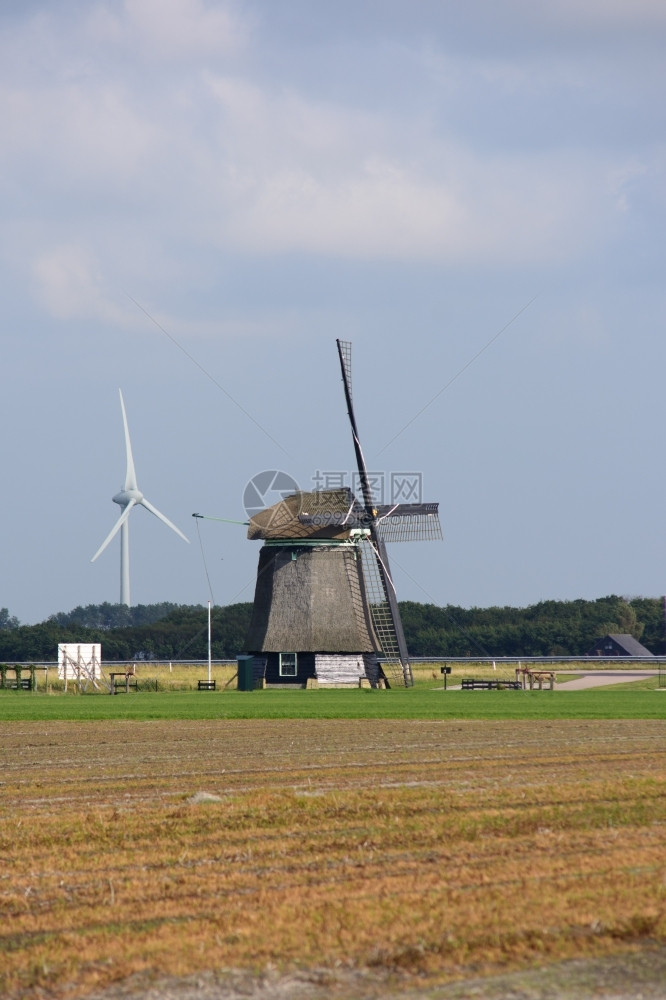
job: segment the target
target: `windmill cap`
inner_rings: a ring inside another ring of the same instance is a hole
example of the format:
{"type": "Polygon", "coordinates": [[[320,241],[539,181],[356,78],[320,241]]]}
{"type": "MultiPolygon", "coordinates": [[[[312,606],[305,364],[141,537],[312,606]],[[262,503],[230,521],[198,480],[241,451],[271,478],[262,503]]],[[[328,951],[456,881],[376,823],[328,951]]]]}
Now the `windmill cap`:
{"type": "Polygon", "coordinates": [[[248,539],[292,539],[329,538],[344,539],[350,537],[350,529],[358,527],[358,518],[366,513],[348,488],[294,493],[286,496],[282,500],[252,516],[249,523],[248,539]]]}

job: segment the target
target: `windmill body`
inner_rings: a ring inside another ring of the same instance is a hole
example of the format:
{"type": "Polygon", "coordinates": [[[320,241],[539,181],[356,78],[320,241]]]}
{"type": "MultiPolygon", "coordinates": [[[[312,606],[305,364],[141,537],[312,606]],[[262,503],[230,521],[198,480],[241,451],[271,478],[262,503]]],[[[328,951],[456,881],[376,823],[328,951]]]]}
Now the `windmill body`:
{"type": "Polygon", "coordinates": [[[367,677],[375,685],[379,677],[378,644],[368,610],[360,551],[359,530],[339,524],[318,524],[318,520],[344,514],[350,505],[351,493],[345,489],[289,495],[281,502],[255,515],[250,522],[248,537],[262,540],[252,616],[246,646],[254,656],[256,673],[269,684],[304,685],[312,677],[323,685],[359,684],[360,678],[367,677]],[[316,510],[315,523],[304,523],[303,518],[312,518],[316,510]]]}
{"type": "Polygon", "coordinates": [[[410,687],[413,681],[387,550],[386,542],[442,539],[436,503],[377,505],[373,499],[355,419],[351,393],[351,344],[338,340],[338,350],[362,493],[359,499],[346,489],[292,494],[251,518],[247,537],[263,540],[251,621],[246,647],[255,659],[255,677],[263,677],[268,684],[303,684],[313,677],[322,685],[358,685],[365,680],[375,687],[379,682],[410,687]]]}
{"type": "Polygon", "coordinates": [[[120,564],[120,604],[130,605],[129,537],[129,517],[135,506],[143,506],[157,517],[184,540],[189,541],[186,537],[169,519],[150,503],[138,487],[124,402],[121,389],[119,391],[124,430],[126,453],[126,473],[124,487],[111,499],[122,508],[121,514],[110,532],[91,560],[94,562],[119,531],[121,547],[120,564]]]}

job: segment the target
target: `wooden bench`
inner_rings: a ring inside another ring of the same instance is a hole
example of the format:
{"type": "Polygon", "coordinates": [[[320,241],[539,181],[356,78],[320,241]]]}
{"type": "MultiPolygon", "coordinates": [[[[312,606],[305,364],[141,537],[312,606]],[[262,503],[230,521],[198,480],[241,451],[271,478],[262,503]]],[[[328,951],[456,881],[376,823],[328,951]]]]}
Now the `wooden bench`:
{"type": "Polygon", "coordinates": [[[548,681],[549,683],[550,690],[554,690],[555,676],[555,672],[546,670],[540,671],[531,670],[530,673],[530,689],[533,689],[534,683],[538,683],[539,690],[542,690],[544,681],[548,681]]]}
{"type": "Polygon", "coordinates": [[[137,679],[133,672],[124,672],[111,672],[109,675],[111,683],[110,692],[113,695],[122,692],[129,693],[131,687],[138,691],[137,679]]]}
{"type": "Polygon", "coordinates": [[[539,690],[543,690],[543,685],[544,681],[548,681],[550,690],[554,690],[556,672],[552,670],[537,670],[527,667],[522,668],[518,667],[516,670],[516,679],[520,681],[522,688],[526,689],[528,685],[530,690],[534,690],[536,684],[539,690]]]}
{"type": "Polygon", "coordinates": [[[216,690],[216,680],[214,679],[212,680],[198,680],[198,691],[207,690],[216,690]]]}
{"type": "Polygon", "coordinates": [[[521,690],[521,682],[513,680],[492,679],[463,678],[461,682],[461,689],[466,690],[497,690],[508,689],[521,690]]]}

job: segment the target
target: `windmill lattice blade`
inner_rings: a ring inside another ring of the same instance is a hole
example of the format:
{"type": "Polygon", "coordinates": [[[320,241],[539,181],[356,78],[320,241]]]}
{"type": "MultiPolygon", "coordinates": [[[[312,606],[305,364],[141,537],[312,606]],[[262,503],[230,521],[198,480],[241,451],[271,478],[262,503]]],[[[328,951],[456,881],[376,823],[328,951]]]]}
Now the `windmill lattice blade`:
{"type": "MultiPolygon", "coordinates": [[[[388,566],[388,559],[384,542],[377,530],[377,510],[373,500],[369,477],[361,446],[353,408],[351,392],[351,343],[338,339],[337,343],[348,413],[363,496],[363,501],[369,529],[373,558],[366,558],[363,564],[368,588],[370,592],[371,615],[380,644],[387,660],[386,667],[391,672],[399,672],[400,682],[409,688],[413,682],[399,610],[388,566]]],[[[367,547],[362,544],[361,552],[367,547]]]]}
{"type": "Polygon", "coordinates": [[[126,450],[126,455],[127,463],[126,467],[125,490],[138,490],[135,470],[132,453],[128,424],[122,391],[119,389],[120,398],[124,429],[126,450]]]}
{"type": "Polygon", "coordinates": [[[385,585],[380,563],[379,552],[370,538],[360,544],[364,583],[372,622],[382,656],[381,666],[391,685],[409,687],[413,686],[413,677],[409,662],[401,658],[398,638],[395,623],[386,592],[386,586],[391,586],[390,582],[385,585]]]}
{"type": "Polygon", "coordinates": [[[378,536],[385,542],[397,542],[431,540],[442,540],[442,531],[438,513],[439,503],[421,503],[419,504],[399,504],[392,507],[384,506],[378,508],[378,518],[375,526],[378,536]]]}
{"type": "Polygon", "coordinates": [[[369,517],[374,517],[373,511],[374,505],[367,468],[361,446],[353,408],[351,377],[351,342],[336,339],[343,381],[345,396],[352,434],[354,447],[363,496],[363,502],[369,517]]]}
{"type": "Polygon", "coordinates": [[[94,562],[107,546],[128,518],[132,509],[137,503],[132,499],[127,505],[111,531],[90,561],[94,562]]]}
{"type": "Polygon", "coordinates": [[[144,497],[139,503],[156,516],[176,533],[185,541],[189,543],[189,539],[164,515],[144,497]]]}
{"type": "Polygon", "coordinates": [[[338,339],[337,342],[340,360],[343,374],[343,378],[347,386],[350,402],[352,398],[352,382],[351,359],[351,352],[352,346],[351,342],[338,339]]]}
{"type": "MultiPolygon", "coordinates": [[[[376,512],[376,520],[374,524],[378,537],[385,542],[417,541],[426,540],[443,540],[442,532],[438,514],[439,503],[379,505],[375,508],[376,512]]],[[[325,507],[315,513],[302,513],[298,515],[299,522],[304,525],[323,528],[328,527],[346,527],[350,528],[367,527],[370,521],[365,509],[355,502],[346,511],[332,510],[325,507]]]]}

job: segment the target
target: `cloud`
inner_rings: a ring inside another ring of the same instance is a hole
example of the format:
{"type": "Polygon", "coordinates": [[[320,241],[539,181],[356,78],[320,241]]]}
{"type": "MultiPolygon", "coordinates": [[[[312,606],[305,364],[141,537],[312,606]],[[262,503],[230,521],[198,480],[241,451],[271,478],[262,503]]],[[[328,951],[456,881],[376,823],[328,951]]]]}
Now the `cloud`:
{"type": "Polygon", "coordinates": [[[666,27],[666,8],[661,0],[560,0],[556,3],[535,4],[529,0],[519,0],[517,7],[522,13],[545,22],[593,29],[598,30],[608,28],[632,29],[642,31],[651,27],[666,27]]]}
{"type": "MultiPolygon", "coordinates": [[[[489,40],[496,51],[528,52],[533,45],[539,48],[560,48],[583,43],[589,51],[603,48],[617,39],[625,43],[631,38],[640,38],[648,45],[655,41],[655,34],[662,37],[666,26],[666,8],[661,0],[532,0],[506,0],[501,5],[494,0],[471,0],[457,10],[447,9],[436,0],[427,0],[430,24],[436,21],[441,39],[452,42],[454,49],[464,42],[472,49],[478,46],[487,51],[489,40]]],[[[407,22],[409,8],[398,0],[392,7],[407,22]]],[[[418,31],[419,21],[412,17],[412,24],[404,23],[405,30],[418,31]]]]}
{"type": "MultiPolygon", "coordinates": [[[[196,0],[128,0],[68,7],[69,17],[58,19],[49,7],[12,25],[11,64],[0,70],[0,114],[4,139],[0,157],[4,255],[24,262],[47,310],[60,317],[114,314],[110,289],[143,288],[146,281],[188,284],[217,255],[312,254],[357,260],[417,260],[466,266],[526,266],[573,261],[610,243],[631,214],[643,184],[655,183],[654,149],[606,149],[581,128],[576,143],[559,138],[555,107],[562,81],[536,69],[532,54],[514,65],[507,61],[451,60],[417,46],[409,50],[409,71],[425,82],[431,102],[410,115],[390,99],[396,73],[392,66],[383,101],[324,94],[268,65],[260,32],[252,33],[253,19],[234,5],[196,0]],[[496,136],[483,108],[485,93],[503,91],[513,110],[523,97],[527,102],[538,89],[549,142],[529,145],[529,129],[496,136]],[[454,117],[461,94],[475,90],[471,122],[454,117]]],[[[584,2],[585,18],[632,18],[630,6],[613,0],[606,5],[584,2]]],[[[540,6],[532,17],[583,18],[567,0],[557,15],[540,6]]],[[[644,18],[660,16],[656,6],[640,0],[634,8],[644,18]]],[[[614,94],[595,94],[595,100],[612,109],[614,94]]],[[[527,10],[522,0],[515,0],[509,11],[527,10]]]]}
{"type": "Polygon", "coordinates": [[[87,31],[101,41],[112,41],[124,47],[141,49],[144,54],[168,60],[224,54],[243,46],[247,32],[246,24],[233,3],[207,2],[199,0],[140,0],[125,0],[122,4],[101,3],[96,5],[87,16],[87,31]]]}
{"type": "Polygon", "coordinates": [[[103,279],[93,254],[76,245],[60,245],[38,257],[33,263],[32,272],[38,295],[51,315],[59,319],[86,318],[102,319],[114,323],[123,320],[123,313],[105,292],[103,279]]]}
{"type": "Polygon", "coordinates": [[[234,80],[210,78],[211,91],[220,104],[220,172],[205,188],[210,198],[210,237],[220,245],[234,245],[248,252],[273,253],[303,251],[357,258],[429,259],[460,262],[492,259],[504,263],[559,259],[584,252],[596,240],[607,237],[618,208],[605,159],[586,152],[475,151],[459,140],[435,133],[426,124],[392,120],[387,115],[356,112],[284,93],[272,95],[234,80]]]}
{"type": "Polygon", "coordinates": [[[6,139],[2,160],[14,170],[21,169],[23,185],[33,184],[34,193],[68,195],[74,198],[88,190],[94,190],[96,197],[117,190],[126,190],[128,180],[134,180],[152,163],[149,159],[159,135],[149,118],[142,115],[132,95],[113,85],[85,87],[67,84],[58,88],[17,91],[0,90],[0,108],[6,139]]]}

